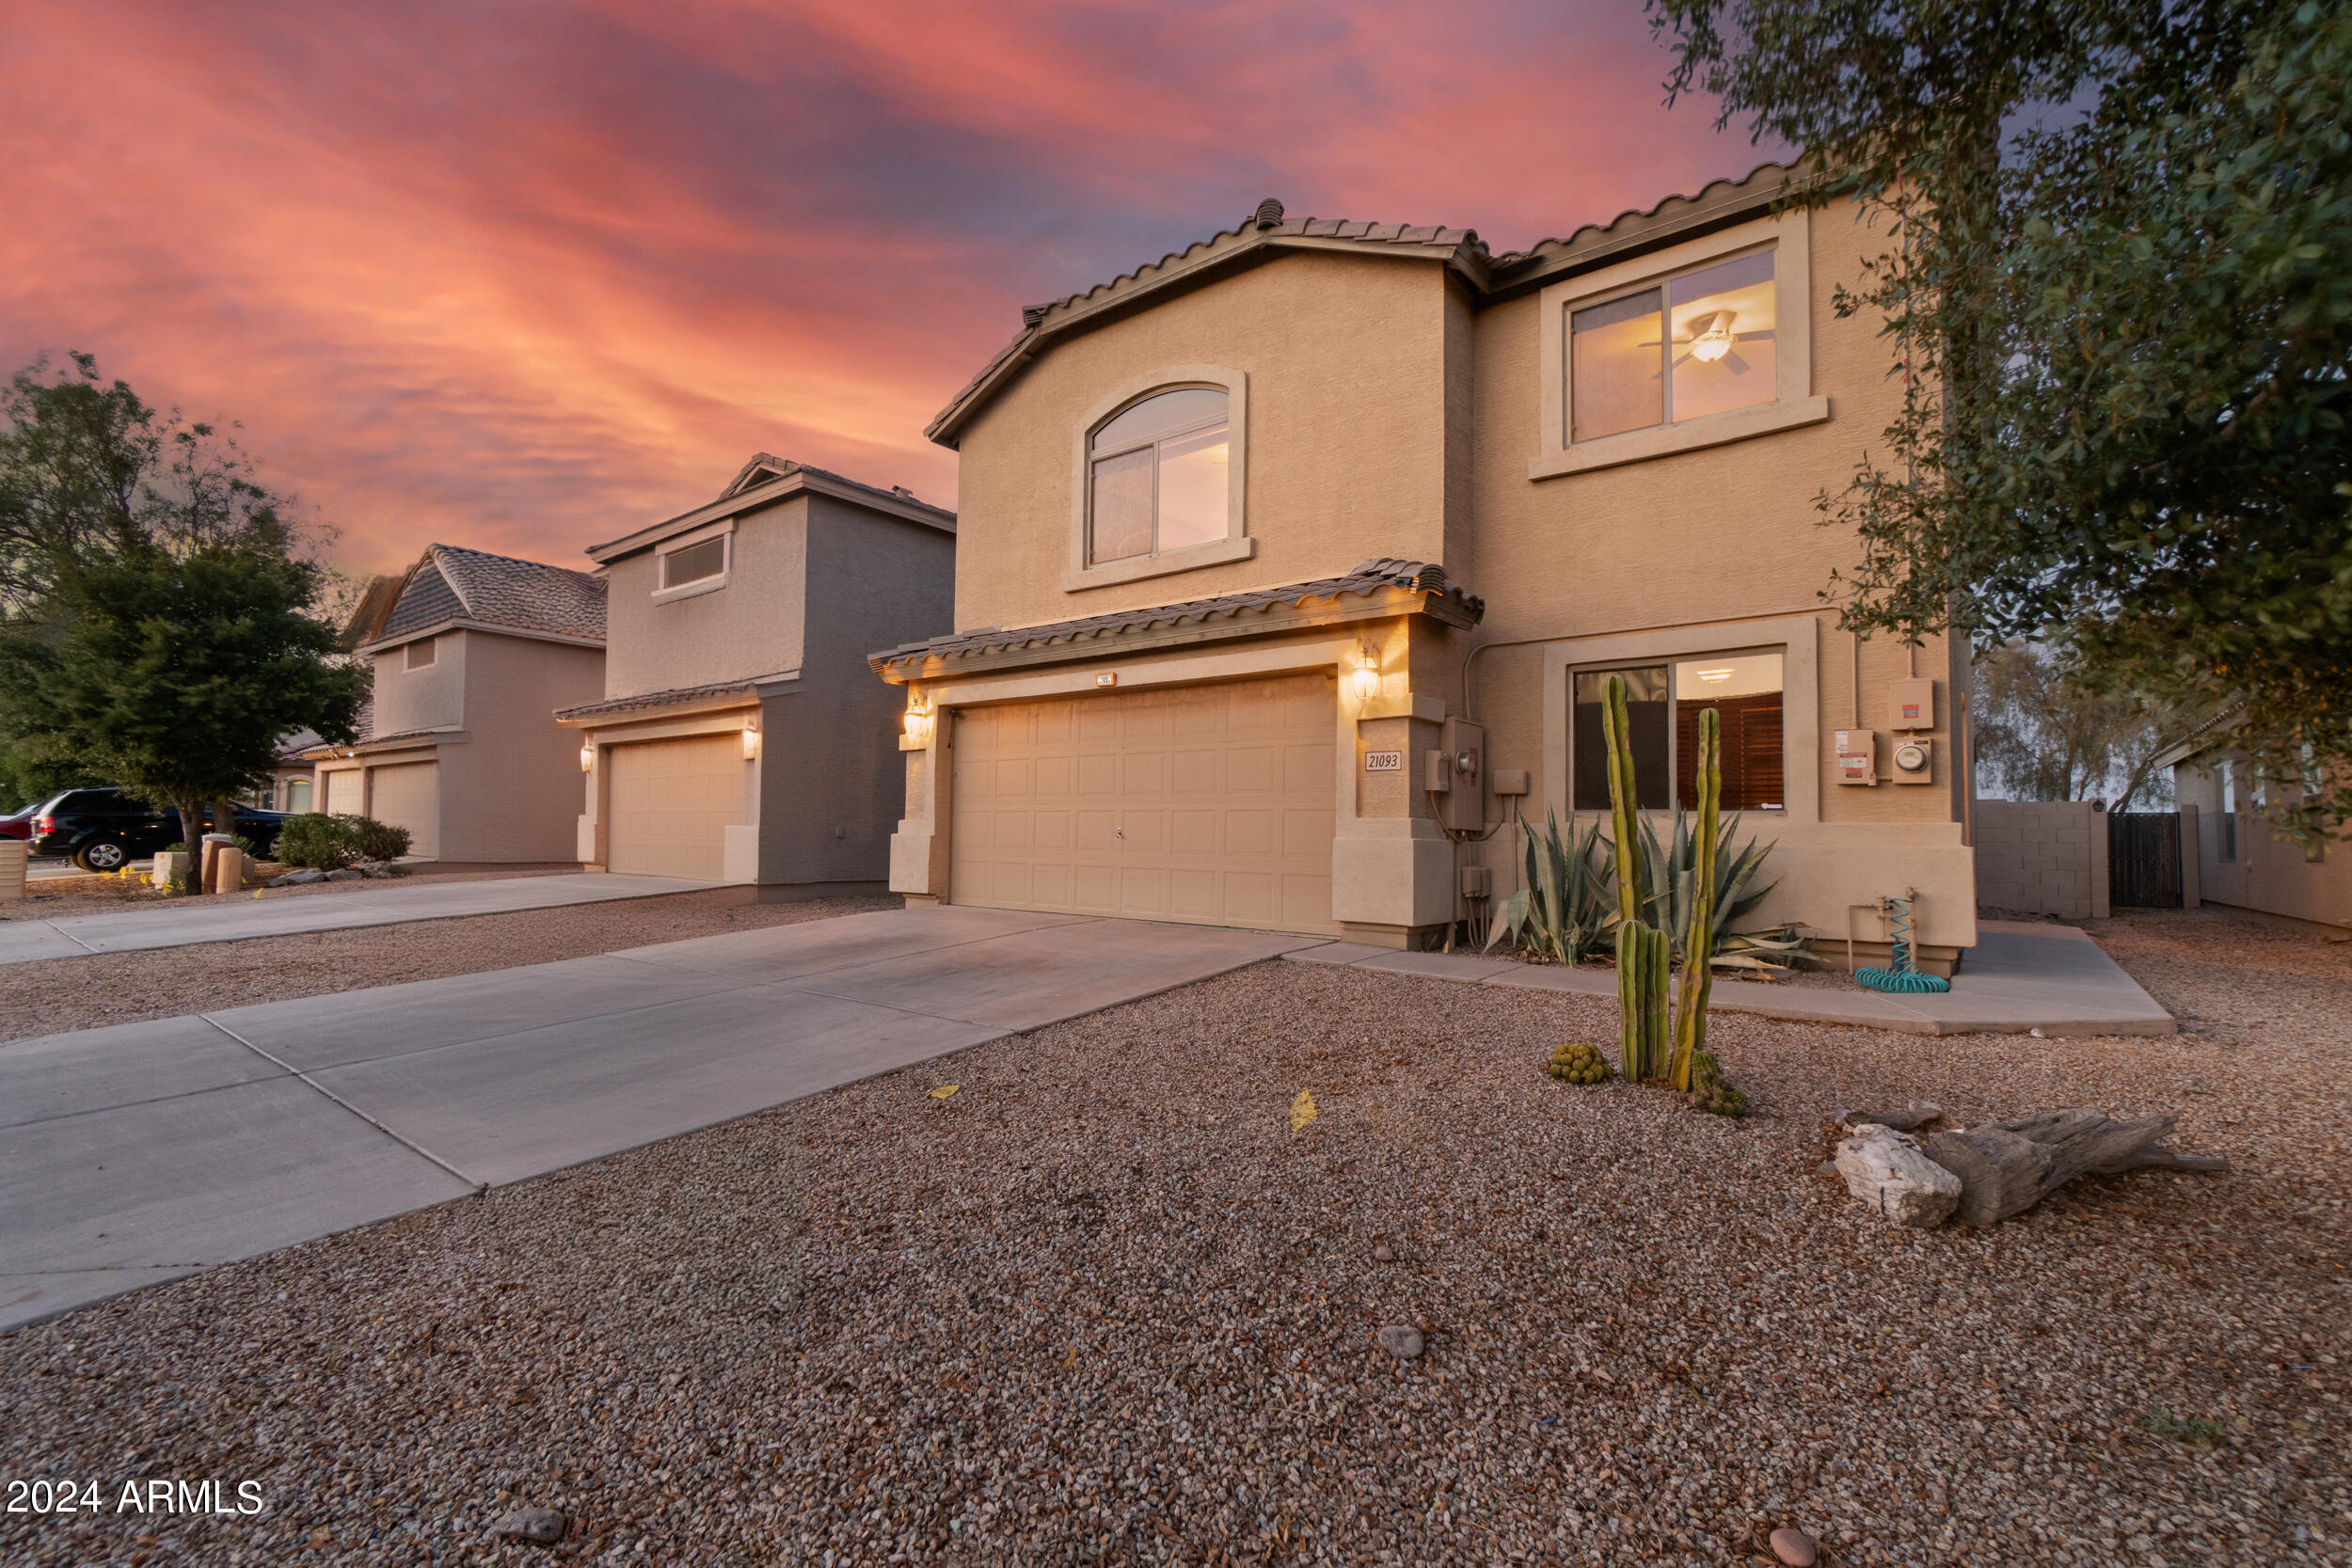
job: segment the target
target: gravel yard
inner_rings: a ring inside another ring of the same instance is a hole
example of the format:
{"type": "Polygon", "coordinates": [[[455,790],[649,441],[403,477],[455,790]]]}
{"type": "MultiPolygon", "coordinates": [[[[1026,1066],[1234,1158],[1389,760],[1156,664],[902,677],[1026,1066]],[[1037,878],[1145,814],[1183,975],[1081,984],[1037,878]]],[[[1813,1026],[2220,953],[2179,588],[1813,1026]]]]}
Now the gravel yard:
{"type": "MultiPolygon", "coordinates": [[[[1701,1117],[1649,1090],[1554,1084],[1537,1067],[1551,1043],[1613,1028],[1605,1004],[1276,961],[713,1130],[132,1296],[0,1338],[0,1474],[95,1481],[109,1509],[130,1478],[259,1482],[267,1508],[251,1518],[0,1514],[0,1558],[13,1563],[542,1561],[545,1549],[486,1541],[490,1522],[518,1501],[568,1511],[564,1557],[659,1563],[1706,1561],[1744,1559],[1776,1523],[1817,1531],[1828,1563],[2352,1563],[2344,1379],[2348,1298],[2343,1086],[2352,1057],[2352,951],[2197,915],[2119,919],[2102,932],[2122,962],[2201,1032],[2170,1039],[1927,1038],[1722,1016],[1716,1045],[1758,1108],[1744,1124],[1701,1117]],[[2087,1181],[1990,1232],[1894,1230],[1816,1173],[1836,1106],[1930,1097],[1967,1120],[2073,1103],[2182,1112],[2180,1148],[2230,1154],[2235,1176],[2152,1172],[2087,1181]],[[1375,1347],[1378,1327],[1420,1324],[1428,1354],[1400,1364],[1375,1347]],[[1294,1135],[1288,1112],[1303,1087],[1321,1114],[1294,1135]]],[[[602,921],[690,902],[532,914],[602,921]]]]}
{"type": "MultiPolygon", "coordinates": [[[[588,956],[623,948],[901,906],[896,895],[758,904],[749,887],[719,890],[223,942],[40,960],[0,969],[0,1037],[14,1038],[588,956]]],[[[286,895],[406,884],[402,882],[333,883],[281,890],[286,895]]]]}

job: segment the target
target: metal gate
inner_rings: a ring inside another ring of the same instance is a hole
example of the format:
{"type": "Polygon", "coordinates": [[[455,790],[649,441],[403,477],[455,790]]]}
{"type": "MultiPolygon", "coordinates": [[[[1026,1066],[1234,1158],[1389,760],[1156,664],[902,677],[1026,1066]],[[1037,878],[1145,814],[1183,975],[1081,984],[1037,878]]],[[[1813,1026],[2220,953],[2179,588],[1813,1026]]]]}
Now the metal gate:
{"type": "Polygon", "coordinates": [[[2108,813],[2107,819],[2110,874],[2110,903],[2112,907],[2183,908],[2180,816],[2176,813],[2108,813]]]}

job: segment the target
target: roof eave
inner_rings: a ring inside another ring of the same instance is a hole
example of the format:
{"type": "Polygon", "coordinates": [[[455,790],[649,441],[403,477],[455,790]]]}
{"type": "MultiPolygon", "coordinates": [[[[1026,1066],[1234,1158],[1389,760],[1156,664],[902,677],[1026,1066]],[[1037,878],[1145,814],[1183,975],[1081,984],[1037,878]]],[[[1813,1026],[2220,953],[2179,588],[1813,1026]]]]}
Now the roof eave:
{"type": "Polygon", "coordinates": [[[352,650],[355,656],[373,656],[453,630],[461,630],[601,649],[607,647],[607,639],[485,622],[468,617],[451,617],[437,623],[361,645],[352,650]]]}
{"type": "Polygon", "coordinates": [[[979,377],[934,418],[924,433],[933,442],[955,451],[963,427],[1042,350],[1062,339],[1094,328],[1179,293],[1186,292],[1290,251],[1336,253],[1380,259],[1440,262],[1464,278],[1475,293],[1488,287],[1488,259],[1482,246],[1468,239],[1450,243],[1389,241],[1368,242],[1336,236],[1271,233],[1249,236],[1232,245],[1168,265],[1152,277],[1123,289],[1109,284],[1076,300],[1057,303],[1014,339],[979,377]]]}
{"type": "Polygon", "coordinates": [[[589,546],[584,552],[601,567],[649,548],[673,534],[779,503],[803,492],[819,494],[955,534],[956,514],[931,504],[803,469],[676,515],[604,544],[589,546]]]}

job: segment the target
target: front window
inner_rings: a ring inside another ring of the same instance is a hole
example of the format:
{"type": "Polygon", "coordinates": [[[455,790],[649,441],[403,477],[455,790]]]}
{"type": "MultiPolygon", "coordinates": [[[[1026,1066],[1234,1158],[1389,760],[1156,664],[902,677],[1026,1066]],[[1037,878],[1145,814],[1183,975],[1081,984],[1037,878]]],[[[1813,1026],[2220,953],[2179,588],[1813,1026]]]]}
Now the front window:
{"type": "Polygon", "coordinates": [[[289,782],[285,792],[286,800],[281,809],[294,813],[310,813],[312,808],[313,787],[312,782],[307,779],[289,782]]]}
{"type": "Polygon", "coordinates": [[[1774,251],[1769,247],[1677,276],[1636,293],[1569,312],[1570,440],[1581,441],[1713,415],[1774,400],[1777,384],[1774,251]]]}
{"type": "Polygon", "coordinates": [[[1572,807],[1579,812],[1611,810],[1604,718],[1607,680],[1613,673],[1626,679],[1628,718],[1639,807],[1664,810],[1672,803],[1696,809],[1699,713],[1711,707],[1719,714],[1720,807],[1726,811],[1786,809],[1781,654],[1707,656],[1621,669],[1577,672],[1572,679],[1572,807]]]}
{"type": "Polygon", "coordinates": [[[719,535],[671,551],[661,556],[660,587],[667,590],[718,578],[725,571],[727,542],[725,535],[719,535]]]}
{"type": "Polygon", "coordinates": [[[1229,395],[1224,389],[1187,388],[1155,394],[1127,408],[1094,433],[1089,447],[1089,562],[1099,563],[1163,553],[1191,546],[1223,542],[1228,536],[1230,437],[1229,395]]]}

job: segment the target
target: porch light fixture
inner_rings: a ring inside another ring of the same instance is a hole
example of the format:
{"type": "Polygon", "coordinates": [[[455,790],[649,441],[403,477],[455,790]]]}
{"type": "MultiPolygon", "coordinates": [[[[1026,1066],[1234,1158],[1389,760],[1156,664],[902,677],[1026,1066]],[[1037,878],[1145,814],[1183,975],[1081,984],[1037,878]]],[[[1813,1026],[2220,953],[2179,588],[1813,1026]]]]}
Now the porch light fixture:
{"type": "Polygon", "coordinates": [[[1378,657],[1369,646],[1360,646],[1357,665],[1350,677],[1352,689],[1359,704],[1369,703],[1378,695],[1381,680],[1378,657]]]}
{"type": "Polygon", "coordinates": [[[745,761],[756,760],[759,754],[760,743],[760,732],[755,724],[746,724],[741,731],[742,754],[745,761]]]}
{"type": "Polygon", "coordinates": [[[1715,684],[1726,681],[1736,673],[1730,668],[1725,667],[1696,671],[1696,678],[1705,683],[1715,684]]]}
{"type": "Polygon", "coordinates": [[[919,743],[927,739],[931,732],[932,717],[930,706],[919,694],[910,692],[909,703],[902,718],[903,733],[908,740],[919,743]]]}
{"type": "Polygon", "coordinates": [[[579,753],[580,769],[583,773],[592,771],[596,757],[596,746],[592,743],[583,743],[579,753]]]}

